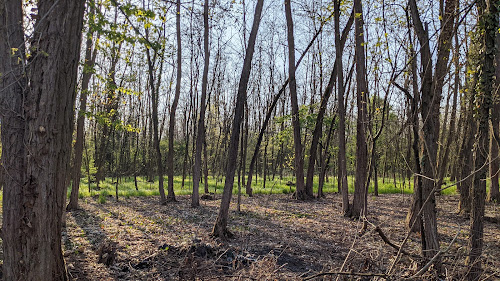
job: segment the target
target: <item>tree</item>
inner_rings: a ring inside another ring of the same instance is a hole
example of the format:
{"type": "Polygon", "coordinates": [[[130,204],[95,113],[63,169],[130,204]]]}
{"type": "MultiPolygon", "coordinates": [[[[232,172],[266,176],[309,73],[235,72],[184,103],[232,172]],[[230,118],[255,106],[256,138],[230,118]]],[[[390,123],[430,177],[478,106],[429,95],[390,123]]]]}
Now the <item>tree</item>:
{"type": "MultiPolygon", "coordinates": [[[[421,233],[424,242],[422,251],[426,257],[430,258],[434,257],[439,249],[439,241],[437,233],[437,228],[435,194],[438,187],[436,182],[433,179],[438,179],[437,164],[438,141],[440,124],[440,104],[442,97],[442,91],[447,69],[453,31],[457,0],[450,0],[440,1],[441,9],[444,13],[441,19],[441,29],[438,40],[438,50],[435,68],[433,76],[433,66],[430,48],[429,32],[427,27],[421,21],[417,5],[415,0],[410,0],[409,5],[414,28],[421,47],[420,52],[420,56],[423,69],[421,80],[421,117],[423,121],[423,137],[422,170],[424,176],[422,179],[422,200],[421,204],[423,219],[423,229],[421,233]]],[[[438,257],[435,262],[438,273],[441,269],[439,258],[438,257]]]]}
{"type": "MultiPolygon", "coordinates": [[[[84,143],[84,132],[85,114],[87,106],[87,99],[90,80],[93,74],[93,69],[97,54],[97,47],[94,46],[94,33],[90,24],[89,25],[89,31],[87,35],[84,64],[83,71],[80,94],[80,105],[77,119],[76,138],[74,149],[74,157],[72,169],[72,187],[70,197],[70,201],[67,206],[66,210],[76,210],[78,207],[78,199],[80,182],[84,143]]],[[[95,11],[95,4],[93,1],[89,1],[90,10],[89,15],[93,15],[95,11]]]]}
{"type": "Polygon", "coordinates": [[[254,52],[256,39],[260,23],[264,0],[257,0],[252,28],[249,38],[242,70],[240,78],[236,100],[236,105],[234,111],[234,115],[228,152],[226,168],[226,175],[222,199],[218,215],[212,231],[212,235],[221,238],[227,238],[232,236],[227,227],[229,208],[231,199],[235,173],[236,169],[241,122],[243,118],[244,108],[248,83],[251,71],[252,64],[251,64],[254,52]]]}
{"type": "Polygon", "coordinates": [[[481,262],[480,258],[482,251],[485,207],[487,170],[485,166],[488,157],[489,135],[489,127],[490,111],[492,107],[492,97],[494,81],[495,68],[494,64],[496,51],[495,40],[499,25],[498,19],[499,11],[499,5],[498,1],[484,0],[477,1],[477,6],[479,17],[479,26],[482,35],[481,40],[480,63],[478,87],[476,88],[475,103],[476,113],[478,118],[477,123],[476,142],[474,145],[474,167],[476,171],[474,177],[471,194],[472,203],[470,229],[469,242],[469,253],[467,261],[471,268],[467,274],[468,280],[477,280],[481,274],[481,262]]]}
{"type": "Polygon", "coordinates": [[[351,206],[349,200],[347,176],[346,158],[345,119],[346,112],[344,104],[344,95],[345,91],[343,74],[344,74],[342,58],[342,53],[340,31],[340,0],[334,0],[334,14],[336,57],[338,71],[337,72],[337,88],[339,124],[339,142],[338,165],[338,189],[342,196],[342,211],[344,216],[349,216],[351,211],[351,206]]]}
{"type": "Polygon", "coordinates": [[[288,55],[289,83],[289,87],[291,99],[292,122],[293,128],[294,149],[295,155],[294,157],[296,182],[296,198],[300,200],[310,199],[314,196],[312,193],[312,188],[310,191],[306,190],[304,183],[304,176],[303,165],[304,161],[302,149],[299,111],[297,97],[297,90],[295,74],[295,50],[293,26],[293,22],[291,8],[291,0],[285,0],[285,12],[287,24],[288,55]]]}
{"type": "Polygon", "coordinates": [[[180,0],[177,0],[176,5],[176,27],[177,49],[177,73],[175,93],[174,99],[172,105],[170,109],[169,131],[167,160],[168,186],[168,190],[167,201],[176,201],[174,190],[174,147],[174,139],[175,121],[176,112],[180,95],[181,82],[182,76],[182,53],[181,42],[180,19],[180,11],[181,5],[180,0]]]}
{"type": "Polygon", "coordinates": [[[368,169],[367,170],[368,154],[366,139],[367,109],[368,93],[368,85],[366,79],[366,64],[364,42],[364,27],[362,5],[360,0],[354,0],[355,26],[355,50],[356,72],[356,81],[357,85],[356,90],[356,96],[358,115],[356,125],[356,163],[355,186],[353,204],[350,216],[357,217],[366,216],[367,206],[367,188],[366,184],[368,169]]]}
{"type": "Polygon", "coordinates": [[[39,17],[35,17],[33,39],[30,43],[30,56],[27,60],[24,38],[22,1],[2,1],[0,3],[0,34],[3,39],[0,45],[0,73],[7,73],[0,80],[0,88],[6,91],[1,101],[2,123],[3,165],[10,177],[6,177],[3,198],[3,223],[2,232],[4,257],[3,272],[3,280],[67,280],[61,245],[62,218],[65,200],[67,177],[69,165],[76,94],[76,80],[80,51],[80,45],[85,1],[62,1],[55,4],[51,1],[39,0],[36,7],[39,17]]]}
{"type": "MultiPolygon", "coordinates": [[[[499,150],[498,141],[500,141],[495,139],[495,132],[498,132],[500,129],[500,100],[497,95],[496,100],[494,97],[493,101],[491,113],[491,125],[490,158],[491,163],[490,166],[490,174],[491,180],[488,198],[489,201],[495,201],[500,204],[499,177],[500,165],[499,154],[499,150]]],[[[495,55],[495,61],[496,65],[495,70],[495,77],[500,77],[500,53],[498,49],[500,45],[500,33],[497,33],[495,38],[496,42],[497,49],[495,55]]],[[[495,82],[496,82],[495,87],[496,85],[497,89],[500,84],[500,79],[496,79],[495,82]]]]}
{"type": "MultiPolygon", "coordinates": [[[[151,115],[153,130],[153,144],[155,152],[159,182],[158,184],[160,196],[160,204],[165,206],[166,202],[165,192],[164,190],[163,167],[162,156],[160,148],[159,122],[158,119],[159,94],[164,58],[164,51],[159,52],[156,48],[148,43],[145,47],[148,67],[149,83],[151,94],[151,115]],[[154,64],[157,60],[158,59],[160,64],[158,77],[155,77],[155,68],[154,64]],[[151,55],[150,50],[152,47],[155,51],[153,57],[151,55]]],[[[146,34],[146,39],[149,43],[149,31],[147,27],[145,30],[146,34]]]]}
{"type": "Polygon", "coordinates": [[[207,96],[208,76],[209,64],[210,60],[209,37],[209,5],[208,0],[205,0],[204,7],[203,17],[204,21],[204,48],[205,58],[202,81],[202,94],[201,98],[200,111],[197,129],[198,129],[196,141],[195,160],[193,171],[193,193],[191,205],[193,207],[199,206],[199,184],[201,176],[201,160],[202,146],[205,140],[205,120],[206,102],[207,96]]]}

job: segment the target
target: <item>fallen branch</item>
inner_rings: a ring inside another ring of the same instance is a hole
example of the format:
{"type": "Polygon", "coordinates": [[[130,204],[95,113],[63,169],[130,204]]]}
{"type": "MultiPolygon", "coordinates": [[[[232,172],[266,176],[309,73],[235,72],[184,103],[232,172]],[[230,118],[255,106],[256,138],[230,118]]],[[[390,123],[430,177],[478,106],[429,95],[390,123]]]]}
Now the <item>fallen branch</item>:
{"type": "Polygon", "coordinates": [[[340,271],[336,272],[326,272],[320,273],[304,278],[303,281],[310,280],[319,277],[329,275],[337,275],[352,276],[371,277],[380,277],[385,279],[389,278],[387,277],[389,276],[383,273],[363,273],[349,272],[345,272],[340,271]]]}
{"type": "MultiPolygon", "coordinates": [[[[381,228],[377,225],[374,230],[374,231],[378,233],[381,238],[385,243],[393,248],[397,251],[399,251],[401,247],[395,244],[391,241],[389,239],[384,233],[381,228]]],[[[411,257],[416,257],[420,258],[420,256],[417,256],[407,252],[405,250],[401,249],[401,253],[402,253],[411,257]]]]}

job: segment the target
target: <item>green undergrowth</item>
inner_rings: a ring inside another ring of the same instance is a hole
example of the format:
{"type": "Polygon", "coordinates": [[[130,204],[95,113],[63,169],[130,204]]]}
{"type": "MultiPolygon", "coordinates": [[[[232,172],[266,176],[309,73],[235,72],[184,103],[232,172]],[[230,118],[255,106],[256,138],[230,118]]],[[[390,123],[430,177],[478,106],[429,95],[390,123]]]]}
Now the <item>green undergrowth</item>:
{"type": "MultiPolygon", "coordinates": [[[[154,182],[150,182],[144,177],[137,177],[137,190],[133,177],[123,177],[118,182],[118,196],[126,198],[140,196],[159,196],[158,183],[157,177],[154,182]]],[[[263,179],[259,177],[257,180],[253,179],[252,186],[254,194],[290,194],[295,192],[295,178],[291,177],[285,177],[281,179],[278,177],[266,179],[265,186],[263,179]]],[[[89,185],[87,179],[82,178],[80,187],[79,198],[96,197],[99,203],[105,203],[108,197],[116,195],[116,178],[107,178],[104,182],[100,182],[99,190],[94,182],[89,185]]],[[[378,194],[413,194],[413,178],[403,181],[386,178],[378,180],[378,194]]],[[[192,192],[192,182],[191,178],[186,178],[183,186],[181,176],[174,176],[174,191],[176,195],[190,195],[192,192]]],[[[209,193],[213,193],[222,194],[224,183],[223,178],[215,178],[209,177],[208,184],[209,193]]],[[[323,190],[324,193],[331,193],[338,192],[337,185],[337,178],[330,177],[324,185],[323,190]]],[[[457,194],[455,185],[444,190],[441,194],[448,195],[457,194]]],[[[349,192],[354,193],[354,177],[350,176],[348,179],[349,192]]],[[[236,177],[233,189],[233,194],[238,194],[238,181],[236,177]]],[[[314,193],[317,194],[318,178],[316,177],[314,183],[314,193]]],[[[369,187],[369,194],[374,194],[374,186],[372,181],[369,187]]],[[[200,194],[204,193],[205,184],[200,182],[200,194]]],[[[245,186],[242,182],[241,187],[242,194],[245,194],[245,186]]],[[[444,187],[450,185],[449,179],[445,179],[444,187]]],[[[167,177],[164,178],[164,188],[167,189],[167,177]]],[[[68,190],[68,197],[71,189],[71,186],[68,190]]]]}

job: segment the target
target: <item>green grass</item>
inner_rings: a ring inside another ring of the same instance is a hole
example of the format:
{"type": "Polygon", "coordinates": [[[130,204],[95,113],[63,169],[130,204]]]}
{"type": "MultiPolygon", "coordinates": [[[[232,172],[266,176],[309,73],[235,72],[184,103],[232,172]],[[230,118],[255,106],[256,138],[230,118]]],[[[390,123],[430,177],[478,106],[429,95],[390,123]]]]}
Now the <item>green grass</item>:
{"type": "MultiPolygon", "coordinates": [[[[127,198],[138,196],[152,196],[159,195],[158,185],[158,181],[149,182],[143,177],[138,177],[138,190],[136,190],[133,177],[128,178],[126,177],[121,179],[118,185],[118,196],[127,198]]],[[[257,182],[253,179],[252,186],[254,194],[287,194],[295,192],[295,186],[288,186],[287,182],[295,183],[295,178],[291,177],[285,177],[280,180],[277,176],[274,180],[267,180],[265,189],[263,185],[263,179],[259,177],[257,182]]],[[[80,198],[97,196],[99,203],[105,203],[108,196],[115,196],[115,184],[110,177],[100,184],[100,189],[97,191],[95,183],[91,183],[89,192],[87,179],[82,178],[80,188],[79,196],[80,198]]],[[[406,179],[405,183],[397,180],[395,185],[393,179],[386,178],[385,180],[379,178],[379,194],[413,194],[413,180],[406,179]]],[[[190,177],[185,179],[184,187],[182,187],[182,177],[177,175],[174,179],[174,190],[176,195],[190,195],[192,192],[192,181],[190,177]]],[[[208,183],[209,187],[209,192],[214,193],[221,194],[223,190],[224,182],[220,177],[217,182],[215,178],[209,177],[208,183]]],[[[337,177],[330,177],[328,182],[325,182],[323,189],[324,193],[330,193],[337,192],[337,177]]],[[[442,194],[447,195],[457,194],[456,185],[443,191],[442,194]]],[[[354,193],[354,177],[350,176],[348,179],[349,192],[354,193]]],[[[236,177],[232,194],[237,194],[238,190],[237,179],[236,177]]],[[[315,194],[317,193],[318,179],[316,176],[313,189],[315,194]]],[[[373,194],[373,180],[369,188],[369,194],[373,194]]],[[[204,193],[204,184],[200,184],[200,194],[204,193]]],[[[449,179],[445,179],[444,187],[450,184],[449,179]]],[[[165,177],[164,183],[165,191],[167,188],[167,177],[165,177]]],[[[242,193],[245,193],[245,185],[241,184],[242,193]]]]}

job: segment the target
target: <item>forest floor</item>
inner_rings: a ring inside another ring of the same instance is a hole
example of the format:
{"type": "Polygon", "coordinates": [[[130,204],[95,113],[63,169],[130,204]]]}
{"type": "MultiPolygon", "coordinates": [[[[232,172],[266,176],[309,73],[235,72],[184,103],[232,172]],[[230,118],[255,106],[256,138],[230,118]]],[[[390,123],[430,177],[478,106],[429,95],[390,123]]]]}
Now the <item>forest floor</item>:
{"type": "MultiPolygon", "coordinates": [[[[133,197],[117,202],[110,197],[105,204],[97,204],[97,198],[86,198],[81,201],[80,210],[68,213],[63,242],[68,271],[73,280],[232,280],[300,280],[318,273],[334,271],[385,274],[394,260],[396,250],[382,241],[374,226],[378,226],[391,242],[400,245],[407,233],[404,226],[405,215],[411,200],[411,195],[385,195],[369,198],[369,214],[366,232],[362,230],[363,222],[349,219],[340,215],[340,194],[328,194],[325,199],[303,202],[291,199],[289,195],[258,195],[252,198],[242,197],[241,212],[237,212],[233,203],[229,225],[235,237],[227,242],[212,238],[209,234],[216,217],[220,200],[202,200],[202,206],[196,209],[190,208],[190,196],[177,196],[178,202],[160,206],[158,197],[133,197]]],[[[439,196],[437,200],[440,240],[442,249],[446,249],[451,241],[456,238],[448,252],[443,254],[446,277],[460,279],[466,269],[465,265],[469,220],[456,214],[458,196],[439,196]]],[[[495,279],[500,278],[500,224],[485,222],[484,246],[485,278],[495,279]]],[[[392,279],[409,277],[416,273],[417,263],[415,257],[403,255],[394,268],[392,279]]],[[[418,255],[419,237],[413,233],[403,249],[410,254],[418,255]]],[[[487,215],[493,217],[500,216],[500,205],[487,204],[487,215]]],[[[322,278],[330,279],[331,275],[322,278]]]]}
{"type": "MultiPolygon", "coordinates": [[[[111,197],[103,204],[98,203],[97,197],[84,198],[80,202],[80,210],[66,213],[66,227],[63,233],[63,248],[69,275],[72,280],[301,280],[319,273],[340,271],[348,273],[385,274],[393,262],[396,252],[394,248],[386,244],[374,229],[377,225],[392,243],[399,245],[407,234],[404,224],[406,212],[411,201],[411,195],[397,194],[369,197],[369,212],[367,228],[363,230],[364,222],[341,217],[341,198],[339,194],[328,194],[325,199],[301,202],[291,199],[290,195],[279,194],[242,197],[241,212],[234,211],[236,204],[231,205],[230,229],[235,237],[226,242],[209,236],[218,211],[220,196],[214,200],[201,200],[202,206],[196,209],[190,208],[190,196],[177,196],[178,202],[160,206],[158,196],[124,198],[117,202],[111,197]]],[[[443,254],[446,280],[459,280],[466,269],[465,262],[469,224],[469,220],[456,214],[458,196],[439,196],[437,200],[438,210],[438,227],[442,249],[446,249],[453,240],[450,250],[443,254]]],[[[498,280],[500,276],[500,224],[485,222],[484,248],[483,257],[485,271],[483,280],[498,280]]],[[[412,233],[404,249],[410,255],[402,255],[396,264],[390,279],[396,280],[416,274],[420,238],[412,233]]],[[[487,216],[500,217],[500,205],[487,204],[487,216]]],[[[381,277],[359,276],[349,280],[385,280],[381,277]]],[[[333,280],[336,275],[326,275],[313,280],[333,280]]]]}

